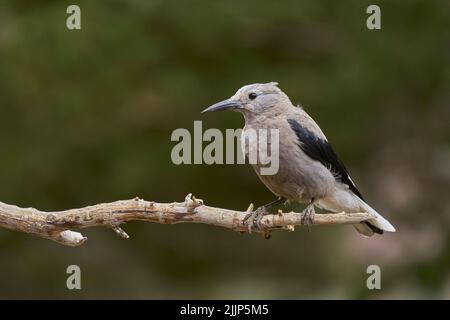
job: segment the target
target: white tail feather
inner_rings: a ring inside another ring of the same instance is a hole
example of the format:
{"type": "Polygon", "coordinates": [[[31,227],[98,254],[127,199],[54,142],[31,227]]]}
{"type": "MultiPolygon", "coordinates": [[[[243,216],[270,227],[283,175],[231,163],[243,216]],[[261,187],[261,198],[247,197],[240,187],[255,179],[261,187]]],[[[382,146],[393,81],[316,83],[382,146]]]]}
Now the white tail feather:
{"type": "Polygon", "coordinates": [[[362,205],[363,207],[367,212],[372,214],[375,218],[368,221],[369,223],[382,230],[389,232],[396,232],[396,230],[391,223],[382,216],[366,203],[365,202],[361,200],[362,205]]]}

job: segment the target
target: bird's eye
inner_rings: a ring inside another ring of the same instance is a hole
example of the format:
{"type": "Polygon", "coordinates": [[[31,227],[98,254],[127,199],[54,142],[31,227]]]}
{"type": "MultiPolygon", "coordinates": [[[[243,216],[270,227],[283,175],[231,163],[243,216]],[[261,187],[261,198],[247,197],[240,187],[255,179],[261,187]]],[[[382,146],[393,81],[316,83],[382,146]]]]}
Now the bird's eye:
{"type": "Polygon", "coordinates": [[[254,92],[253,92],[248,95],[248,96],[250,100],[254,100],[257,96],[258,95],[254,92]]]}

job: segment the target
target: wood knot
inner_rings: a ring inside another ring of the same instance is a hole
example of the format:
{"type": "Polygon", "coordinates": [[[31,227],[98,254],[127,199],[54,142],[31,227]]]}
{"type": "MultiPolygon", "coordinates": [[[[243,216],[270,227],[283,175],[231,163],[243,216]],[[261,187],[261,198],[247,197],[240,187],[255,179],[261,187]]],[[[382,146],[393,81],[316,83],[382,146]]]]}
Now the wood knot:
{"type": "Polygon", "coordinates": [[[78,225],[79,223],[80,217],[76,215],[67,215],[63,220],[65,224],[72,225],[78,225]]]}
{"type": "Polygon", "coordinates": [[[57,218],[54,214],[48,214],[46,217],[45,222],[46,220],[46,223],[52,224],[56,222],[57,218]]]}
{"type": "Polygon", "coordinates": [[[198,207],[203,205],[203,200],[199,199],[197,199],[190,193],[185,197],[185,201],[184,203],[186,207],[187,211],[187,212],[191,212],[198,207]]]}

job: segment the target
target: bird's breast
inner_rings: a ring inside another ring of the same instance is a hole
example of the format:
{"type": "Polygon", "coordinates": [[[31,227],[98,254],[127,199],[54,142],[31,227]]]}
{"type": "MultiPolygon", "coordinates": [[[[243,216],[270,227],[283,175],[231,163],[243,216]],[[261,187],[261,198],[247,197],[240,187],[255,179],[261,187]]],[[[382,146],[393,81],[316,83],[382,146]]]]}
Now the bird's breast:
{"type": "Polygon", "coordinates": [[[257,174],[263,183],[275,194],[294,201],[303,202],[309,201],[313,198],[322,198],[327,194],[328,190],[334,183],[334,178],[327,168],[324,167],[321,163],[310,158],[299,148],[297,140],[289,127],[281,125],[274,125],[268,122],[266,127],[262,127],[248,126],[244,127],[241,138],[241,145],[248,162],[252,165],[257,174]],[[269,162],[277,162],[277,171],[272,174],[263,174],[262,169],[267,167],[269,162]],[[275,129],[277,132],[276,140],[274,134],[260,129],[275,129]]]}

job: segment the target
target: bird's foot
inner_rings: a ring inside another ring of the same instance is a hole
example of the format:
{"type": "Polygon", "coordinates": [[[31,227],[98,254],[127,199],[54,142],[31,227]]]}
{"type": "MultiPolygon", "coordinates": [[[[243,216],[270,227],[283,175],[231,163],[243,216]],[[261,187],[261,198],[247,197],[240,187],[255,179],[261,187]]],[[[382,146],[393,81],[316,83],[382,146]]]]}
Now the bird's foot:
{"type": "Polygon", "coordinates": [[[307,225],[309,230],[309,228],[314,222],[315,211],[314,204],[310,204],[303,210],[302,215],[301,221],[302,225],[307,225]]]}
{"type": "Polygon", "coordinates": [[[251,212],[246,215],[243,220],[244,225],[248,228],[248,232],[251,233],[253,227],[259,230],[263,229],[262,228],[261,221],[264,216],[270,214],[266,206],[262,206],[251,212]]]}

